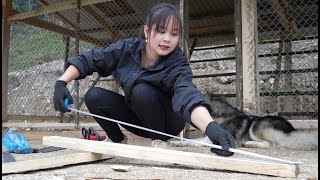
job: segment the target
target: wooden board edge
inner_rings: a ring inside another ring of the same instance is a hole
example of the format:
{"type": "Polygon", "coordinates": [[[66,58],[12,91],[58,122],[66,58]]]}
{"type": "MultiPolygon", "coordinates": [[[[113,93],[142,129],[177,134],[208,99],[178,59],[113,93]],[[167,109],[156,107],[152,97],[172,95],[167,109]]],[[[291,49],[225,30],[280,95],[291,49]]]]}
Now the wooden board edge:
{"type": "Polygon", "coordinates": [[[30,160],[11,162],[6,163],[2,163],[2,174],[19,173],[30,171],[40,170],[52,168],[60,167],[68,165],[77,164],[86,162],[90,162],[107,159],[113,158],[113,156],[105,155],[97,153],[87,152],[83,152],[81,153],[77,153],[60,156],[52,157],[47,158],[30,160]]]}

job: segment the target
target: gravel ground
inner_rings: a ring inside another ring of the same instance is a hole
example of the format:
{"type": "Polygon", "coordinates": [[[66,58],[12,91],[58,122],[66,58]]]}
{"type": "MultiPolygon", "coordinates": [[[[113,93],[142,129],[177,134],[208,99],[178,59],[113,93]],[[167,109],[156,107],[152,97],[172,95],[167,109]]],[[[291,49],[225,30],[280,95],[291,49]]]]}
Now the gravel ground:
{"type": "MultiPolygon", "coordinates": [[[[78,180],[93,179],[91,180],[100,179],[169,179],[179,179],[183,180],[196,179],[226,179],[230,180],[234,179],[238,180],[241,179],[252,180],[263,179],[270,180],[279,179],[283,180],[288,179],[295,179],[293,178],[285,178],[262,175],[244,173],[229,171],[225,171],[174,164],[120,157],[113,157],[115,158],[95,162],[72,165],[62,167],[22,173],[3,175],[1,179],[6,180],[57,180],[74,179],[78,180]],[[116,165],[120,165],[130,167],[129,172],[119,172],[112,169],[112,167],[116,165]]],[[[301,162],[300,169],[300,173],[297,179],[307,179],[309,180],[318,179],[318,150],[314,151],[280,150],[271,150],[255,149],[241,148],[241,150],[247,151],[288,160],[301,162]]],[[[64,150],[57,151],[46,153],[22,154],[13,154],[17,161],[20,161],[32,159],[39,159],[47,157],[54,157],[79,152],[75,150],[66,149],[64,150]]],[[[193,152],[205,153],[210,154],[209,148],[203,147],[168,147],[171,149],[193,152]]],[[[136,145],[149,146],[150,140],[143,138],[131,138],[128,143],[136,145]]],[[[29,143],[32,148],[42,148],[43,147],[41,140],[30,140],[29,143]]],[[[235,154],[234,157],[247,158],[242,155],[235,154]]]]}

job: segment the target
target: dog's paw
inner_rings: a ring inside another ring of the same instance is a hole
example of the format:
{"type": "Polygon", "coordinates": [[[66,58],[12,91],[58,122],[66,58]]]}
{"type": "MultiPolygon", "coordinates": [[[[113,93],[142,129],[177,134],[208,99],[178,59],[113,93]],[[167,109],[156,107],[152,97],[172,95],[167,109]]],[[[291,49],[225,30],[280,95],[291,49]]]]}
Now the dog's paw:
{"type": "Polygon", "coordinates": [[[266,141],[260,141],[262,142],[254,141],[249,141],[245,142],[244,146],[247,148],[260,148],[265,149],[270,148],[270,143],[266,141]]]}
{"type": "Polygon", "coordinates": [[[249,148],[256,148],[257,146],[257,144],[255,142],[251,141],[247,141],[244,145],[244,147],[249,148]]]}
{"type": "Polygon", "coordinates": [[[182,147],[188,146],[188,142],[184,141],[171,141],[169,142],[171,146],[182,147]]]}

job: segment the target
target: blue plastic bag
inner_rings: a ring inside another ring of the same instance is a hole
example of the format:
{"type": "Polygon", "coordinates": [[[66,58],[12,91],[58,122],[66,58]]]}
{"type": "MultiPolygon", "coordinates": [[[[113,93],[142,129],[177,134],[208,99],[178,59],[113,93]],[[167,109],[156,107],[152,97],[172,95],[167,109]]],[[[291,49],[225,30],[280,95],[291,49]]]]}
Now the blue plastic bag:
{"type": "Polygon", "coordinates": [[[25,138],[22,134],[16,134],[10,129],[2,138],[2,145],[6,147],[10,153],[25,154],[32,153],[33,151],[33,150],[29,145],[25,138]]]}

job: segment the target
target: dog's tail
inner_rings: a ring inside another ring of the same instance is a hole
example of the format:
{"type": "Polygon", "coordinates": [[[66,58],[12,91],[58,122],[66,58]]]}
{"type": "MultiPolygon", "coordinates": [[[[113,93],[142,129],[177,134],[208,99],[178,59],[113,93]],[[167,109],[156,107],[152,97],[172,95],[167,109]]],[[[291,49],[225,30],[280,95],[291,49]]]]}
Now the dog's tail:
{"type": "Polygon", "coordinates": [[[277,146],[280,148],[290,149],[303,150],[317,150],[318,148],[318,132],[305,130],[296,130],[288,134],[279,131],[273,132],[274,136],[277,142],[277,146]]]}

